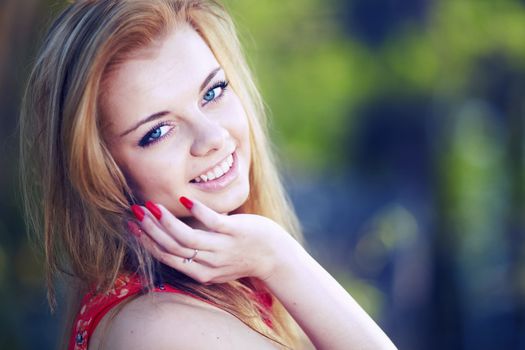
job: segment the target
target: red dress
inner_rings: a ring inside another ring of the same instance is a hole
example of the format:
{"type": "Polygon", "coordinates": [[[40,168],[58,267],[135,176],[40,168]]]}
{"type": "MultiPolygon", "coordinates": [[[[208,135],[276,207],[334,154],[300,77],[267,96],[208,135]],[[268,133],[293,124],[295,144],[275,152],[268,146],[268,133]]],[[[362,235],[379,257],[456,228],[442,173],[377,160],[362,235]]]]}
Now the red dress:
{"type": "MultiPolygon", "coordinates": [[[[82,300],[80,310],[75,320],[71,337],[69,343],[68,350],[87,350],[90,339],[96,327],[103,317],[114,307],[126,299],[142,292],[144,288],[138,276],[122,275],[116,281],[113,289],[106,293],[87,293],[82,300]]],[[[272,327],[271,319],[264,315],[271,313],[272,298],[268,293],[260,292],[254,292],[254,299],[257,299],[267,310],[260,315],[268,326],[272,327]]],[[[186,292],[179,290],[168,284],[154,287],[153,291],[158,292],[182,294],[197,298],[199,298],[186,292]]]]}

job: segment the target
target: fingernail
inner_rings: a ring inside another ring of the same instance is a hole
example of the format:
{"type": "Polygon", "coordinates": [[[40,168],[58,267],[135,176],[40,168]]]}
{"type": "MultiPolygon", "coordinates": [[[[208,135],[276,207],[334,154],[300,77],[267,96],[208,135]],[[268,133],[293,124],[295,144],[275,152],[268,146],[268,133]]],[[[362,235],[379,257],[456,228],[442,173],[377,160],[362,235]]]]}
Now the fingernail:
{"type": "Polygon", "coordinates": [[[151,201],[147,201],[145,204],[145,205],[150,212],[158,219],[156,220],[160,220],[162,215],[160,208],[152,202],[151,201]]]}
{"type": "Polygon", "coordinates": [[[141,236],[142,232],[142,231],[138,224],[132,221],[127,221],[128,228],[129,232],[135,236],[137,238],[141,236]]]}
{"type": "Polygon", "coordinates": [[[142,222],[144,218],[145,214],[144,210],[139,206],[137,205],[133,205],[132,204],[131,209],[133,213],[137,219],[138,220],[142,222]]]}
{"type": "Polygon", "coordinates": [[[187,198],[183,196],[179,198],[180,203],[185,206],[188,210],[191,210],[193,206],[193,202],[187,198]]]}

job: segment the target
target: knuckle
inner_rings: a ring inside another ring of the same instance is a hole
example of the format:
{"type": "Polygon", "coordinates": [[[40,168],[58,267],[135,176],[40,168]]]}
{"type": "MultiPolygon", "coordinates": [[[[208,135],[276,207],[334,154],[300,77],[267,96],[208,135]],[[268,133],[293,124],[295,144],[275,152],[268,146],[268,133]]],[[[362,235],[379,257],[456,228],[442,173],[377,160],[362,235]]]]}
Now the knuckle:
{"type": "Polygon", "coordinates": [[[182,250],[176,243],[172,243],[168,248],[168,252],[174,255],[180,255],[182,250]]]}
{"type": "Polygon", "coordinates": [[[224,259],[225,258],[216,257],[210,261],[210,265],[215,268],[219,268],[225,266],[224,259]]]}
{"type": "Polygon", "coordinates": [[[150,233],[154,231],[154,229],[151,225],[149,221],[145,218],[141,224],[140,228],[145,232],[150,233]]]}
{"type": "Polygon", "coordinates": [[[175,227],[173,223],[169,220],[164,220],[163,224],[167,232],[172,236],[175,231],[175,227]]]}
{"type": "Polygon", "coordinates": [[[211,219],[211,223],[212,229],[216,231],[221,232],[225,229],[225,220],[220,216],[216,216],[211,219]]]}
{"type": "Polygon", "coordinates": [[[181,240],[184,246],[192,248],[198,246],[196,237],[192,236],[185,236],[183,240],[181,240]]]}
{"type": "Polygon", "coordinates": [[[220,267],[220,265],[216,258],[210,258],[206,260],[206,265],[212,268],[216,268],[220,267]]]}

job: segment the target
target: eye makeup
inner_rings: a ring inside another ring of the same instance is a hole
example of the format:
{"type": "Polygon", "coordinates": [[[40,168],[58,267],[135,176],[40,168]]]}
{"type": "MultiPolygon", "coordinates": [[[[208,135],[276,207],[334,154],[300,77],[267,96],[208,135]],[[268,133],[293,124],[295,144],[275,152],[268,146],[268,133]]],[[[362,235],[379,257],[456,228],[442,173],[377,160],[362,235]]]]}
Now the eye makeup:
{"type": "Polygon", "coordinates": [[[139,140],[138,145],[143,148],[149,147],[150,146],[161,140],[165,137],[171,134],[175,126],[170,123],[170,122],[164,121],[157,124],[153,127],[139,140]]]}
{"type": "MultiPolygon", "coordinates": [[[[138,145],[143,148],[148,147],[160,141],[165,137],[170,135],[175,126],[168,121],[164,121],[157,124],[153,127],[138,141],[138,145]]],[[[227,91],[228,85],[229,87],[229,82],[225,80],[220,80],[212,85],[206,92],[203,97],[204,102],[202,106],[206,106],[210,103],[214,103],[219,101],[224,95],[227,91]],[[221,90],[219,94],[214,91],[220,88],[221,90]]]]}
{"type": "Polygon", "coordinates": [[[221,80],[212,85],[206,92],[203,97],[203,100],[207,101],[202,105],[204,106],[212,102],[216,102],[222,98],[226,92],[229,85],[229,82],[225,80],[221,80]],[[222,90],[219,94],[217,94],[213,91],[219,88],[223,89],[222,90]],[[211,93],[213,93],[214,94],[209,95],[207,95],[211,93]]]}

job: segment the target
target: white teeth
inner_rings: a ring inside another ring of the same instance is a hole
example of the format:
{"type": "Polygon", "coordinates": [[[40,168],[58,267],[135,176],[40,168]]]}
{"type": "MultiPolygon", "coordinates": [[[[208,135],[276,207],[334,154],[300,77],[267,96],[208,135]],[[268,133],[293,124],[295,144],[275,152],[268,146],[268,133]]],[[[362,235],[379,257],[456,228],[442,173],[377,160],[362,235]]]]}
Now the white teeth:
{"type": "Polygon", "coordinates": [[[217,178],[221,177],[224,173],[220,167],[218,166],[216,166],[213,170],[215,174],[215,178],[217,178]]]}
{"type": "Polygon", "coordinates": [[[220,177],[224,175],[231,167],[233,163],[233,156],[231,153],[225,160],[211,170],[209,171],[205,174],[201,175],[193,180],[194,181],[198,183],[201,182],[206,182],[220,177]]]}
{"type": "Polygon", "coordinates": [[[221,162],[220,166],[222,170],[223,174],[227,172],[228,171],[230,167],[226,161],[222,163],[221,162]]]}

